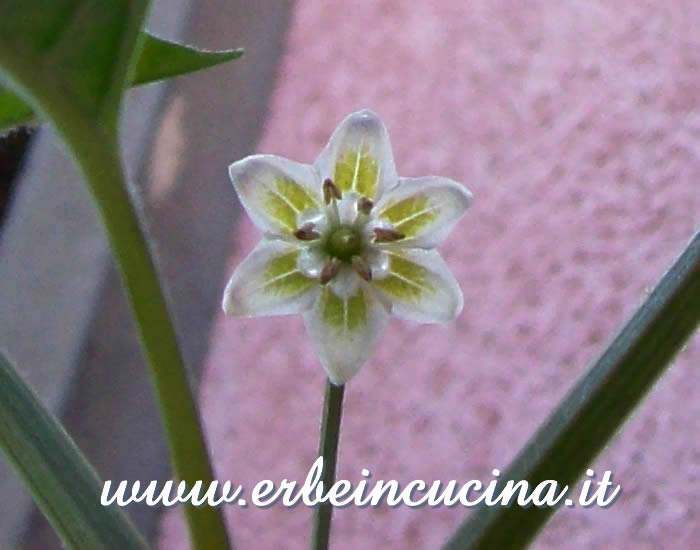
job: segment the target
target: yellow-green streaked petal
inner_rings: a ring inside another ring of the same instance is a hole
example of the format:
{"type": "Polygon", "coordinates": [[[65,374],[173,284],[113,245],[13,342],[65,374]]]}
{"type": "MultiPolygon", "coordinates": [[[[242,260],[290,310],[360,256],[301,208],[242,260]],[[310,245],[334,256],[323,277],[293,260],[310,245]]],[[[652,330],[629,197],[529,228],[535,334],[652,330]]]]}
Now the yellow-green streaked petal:
{"type": "Polygon", "coordinates": [[[330,380],[337,385],[346,383],[370,357],[379,342],[388,318],[387,311],[370,289],[359,286],[354,293],[346,298],[340,297],[329,287],[323,287],[317,296],[314,306],[304,313],[305,324],[321,362],[330,380]]]}
{"type": "Polygon", "coordinates": [[[389,272],[385,277],[374,279],[371,283],[373,289],[382,297],[391,302],[391,312],[399,318],[426,323],[451,321],[460,313],[463,305],[463,298],[460,288],[439,253],[434,250],[412,249],[404,249],[396,248],[389,253],[389,272]]]}
{"type": "Polygon", "coordinates": [[[263,239],[251,253],[236,269],[225,290],[223,304],[224,311],[231,316],[244,317],[263,315],[280,315],[303,312],[311,307],[317,294],[318,282],[314,279],[305,277],[298,268],[299,249],[281,240],[269,240],[263,239]]]}
{"type": "Polygon", "coordinates": [[[365,299],[365,294],[362,288],[358,288],[358,292],[353,296],[346,299],[339,298],[329,287],[324,287],[322,291],[320,305],[321,303],[322,316],[323,320],[331,327],[340,331],[353,331],[365,325],[367,321],[367,311],[365,299]]]}
{"type": "Polygon", "coordinates": [[[315,199],[300,185],[292,179],[279,177],[275,182],[266,189],[266,196],[264,204],[268,214],[283,227],[292,233],[297,227],[297,219],[299,214],[308,209],[314,208],[319,206],[315,199]]]}
{"type": "Polygon", "coordinates": [[[266,214],[282,228],[292,233],[296,227],[296,213],[284,199],[278,195],[268,191],[264,202],[266,214]]]}
{"type": "Polygon", "coordinates": [[[281,178],[277,180],[277,192],[286,199],[293,208],[298,212],[302,212],[307,209],[318,207],[319,204],[303,187],[293,180],[289,178],[281,178]]]}
{"type": "Polygon", "coordinates": [[[376,201],[389,189],[395,186],[398,182],[389,136],[385,126],[376,114],[368,110],[363,110],[351,114],[342,121],[333,133],[328,143],[317,159],[314,165],[321,178],[331,177],[342,192],[352,191],[376,201]]]}
{"type": "Polygon", "coordinates": [[[419,194],[389,203],[379,212],[379,218],[387,221],[393,225],[395,229],[403,233],[408,238],[413,238],[417,236],[434,222],[438,216],[440,205],[432,202],[428,196],[424,194],[419,194]]]}
{"type": "Polygon", "coordinates": [[[343,192],[354,191],[365,197],[374,197],[376,193],[377,189],[379,171],[377,161],[372,155],[367,146],[362,146],[357,149],[347,149],[340,152],[335,166],[334,175],[334,182],[343,192]]]}
{"type": "Polygon", "coordinates": [[[271,155],[254,155],[232,164],[229,168],[229,173],[241,201],[254,223],[264,231],[277,236],[288,237],[298,228],[299,214],[320,208],[322,204],[320,193],[320,181],[313,167],[271,155]]]}
{"type": "Polygon", "coordinates": [[[462,184],[446,178],[428,176],[419,178],[400,178],[400,184],[386,193],[375,207],[378,219],[388,222],[395,228],[407,236],[397,244],[401,247],[430,248],[437,246],[450,232],[469,206],[471,202],[471,194],[462,184]]]}
{"type": "Polygon", "coordinates": [[[297,261],[300,254],[300,250],[295,250],[281,256],[272,258],[266,266],[263,278],[262,292],[275,294],[283,296],[293,296],[304,292],[308,290],[318,282],[303,275],[299,270],[297,266],[297,261]]]}
{"type": "Polygon", "coordinates": [[[389,274],[384,278],[373,281],[374,286],[380,289],[393,298],[409,302],[418,302],[434,291],[434,287],[428,269],[416,263],[414,263],[396,254],[389,254],[389,274]]]}

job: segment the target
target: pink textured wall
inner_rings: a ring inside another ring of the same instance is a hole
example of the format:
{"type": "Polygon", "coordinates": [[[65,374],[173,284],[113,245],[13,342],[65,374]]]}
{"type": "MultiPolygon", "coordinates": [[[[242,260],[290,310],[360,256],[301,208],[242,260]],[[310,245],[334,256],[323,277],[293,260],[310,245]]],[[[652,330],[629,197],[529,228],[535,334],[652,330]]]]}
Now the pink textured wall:
{"type": "MultiPolygon", "coordinates": [[[[466,303],[462,316],[450,326],[423,326],[393,320],[378,353],[349,385],[341,444],[340,477],[358,481],[362,467],[370,469],[375,479],[489,480],[491,468],[503,468],[664,270],[700,222],[700,3],[695,0],[588,2],[473,0],[469,2],[415,2],[358,0],[333,4],[301,0],[297,5],[287,54],[259,150],[311,162],[339,120],[350,111],[369,106],[383,117],[392,136],[398,171],[403,175],[441,174],[464,182],[475,194],[475,205],[441,249],[463,287],[466,303]]],[[[303,479],[315,456],[324,376],[298,317],[238,321],[221,318],[215,333],[200,398],[220,480],[229,479],[250,488],[260,479],[303,479]]],[[[696,336],[593,468],[613,471],[625,493],[610,509],[563,509],[542,533],[535,548],[683,549],[700,546],[700,371],[700,340],[696,336]]],[[[466,515],[465,509],[349,508],[336,512],[334,548],[435,548],[466,515]]],[[[227,508],[239,548],[305,548],[310,528],[310,509],[227,508]]],[[[233,242],[232,269],[258,241],[258,232],[244,218],[233,242]]],[[[163,521],[162,549],[187,548],[178,511],[163,521]]]]}

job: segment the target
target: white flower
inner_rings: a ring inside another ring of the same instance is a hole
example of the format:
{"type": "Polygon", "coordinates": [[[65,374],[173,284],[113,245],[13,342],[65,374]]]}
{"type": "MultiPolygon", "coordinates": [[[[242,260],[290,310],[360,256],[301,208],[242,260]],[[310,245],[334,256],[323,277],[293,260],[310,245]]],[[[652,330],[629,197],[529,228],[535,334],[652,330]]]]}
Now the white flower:
{"type": "Polygon", "coordinates": [[[447,235],[472,201],[470,192],[455,181],[439,177],[401,178],[397,176],[387,130],[377,115],[367,109],[345,117],[312,167],[272,155],[252,155],[229,166],[229,173],[241,201],[254,223],[264,232],[264,238],[235,271],[224,292],[223,309],[227,314],[238,317],[302,313],[309,333],[330,380],[338,386],[347,382],[374,351],[390,315],[423,323],[452,321],[464,306],[461,290],[438,252],[433,250],[447,235]]]}

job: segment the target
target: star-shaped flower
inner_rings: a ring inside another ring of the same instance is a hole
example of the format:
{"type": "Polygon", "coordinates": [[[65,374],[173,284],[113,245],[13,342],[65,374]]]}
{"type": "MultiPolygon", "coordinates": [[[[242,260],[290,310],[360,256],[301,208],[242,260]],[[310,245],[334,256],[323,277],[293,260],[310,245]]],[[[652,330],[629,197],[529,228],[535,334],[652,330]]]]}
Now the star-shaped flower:
{"type": "Polygon", "coordinates": [[[228,315],[240,317],[302,313],[309,334],[330,380],[338,386],[347,382],[373,353],[391,313],[399,318],[426,323],[451,321],[462,311],[462,291],[435,247],[444,239],[471,203],[471,193],[459,183],[443,177],[398,178],[387,130],[377,115],[367,109],[345,117],[312,167],[272,155],[253,155],[232,164],[228,170],[241,202],[255,224],[265,233],[263,239],[235,271],[224,292],[223,309],[228,315]]]}

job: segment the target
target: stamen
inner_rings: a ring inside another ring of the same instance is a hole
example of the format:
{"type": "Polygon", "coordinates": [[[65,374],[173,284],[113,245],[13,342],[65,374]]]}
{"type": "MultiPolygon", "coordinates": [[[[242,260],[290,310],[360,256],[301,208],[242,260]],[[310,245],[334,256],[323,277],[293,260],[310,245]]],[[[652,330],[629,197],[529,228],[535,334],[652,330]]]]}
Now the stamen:
{"type": "Polygon", "coordinates": [[[353,268],[361,278],[368,282],[372,280],[372,274],[370,266],[366,262],[362,257],[358,256],[353,256],[351,260],[351,264],[353,268]]]}
{"type": "Polygon", "coordinates": [[[357,207],[358,211],[366,215],[369,215],[374,205],[373,201],[366,197],[361,197],[357,203],[357,207]]]}
{"type": "Polygon", "coordinates": [[[374,241],[376,243],[385,243],[394,242],[405,238],[405,234],[401,232],[394,229],[384,228],[380,228],[378,227],[373,229],[374,241]]]}
{"type": "Polygon", "coordinates": [[[342,199],[342,195],[341,191],[334,183],[331,178],[326,178],[323,182],[323,195],[325,204],[330,204],[332,199],[338,200],[342,199]]]}
{"type": "Polygon", "coordinates": [[[321,272],[319,280],[322,285],[326,284],[334,278],[339,272],[342,264],[340,260],[333,258],[327,263],[326,263],[321,272]]]}
{"type": "Polygon", "coordinates": [[[308,222],[304,224],[294,232],[294,235],[297,239],[305,241],[311,241],[320,238],[320,233],[314,230],[315,226],[312,222],[308,222]]]}

